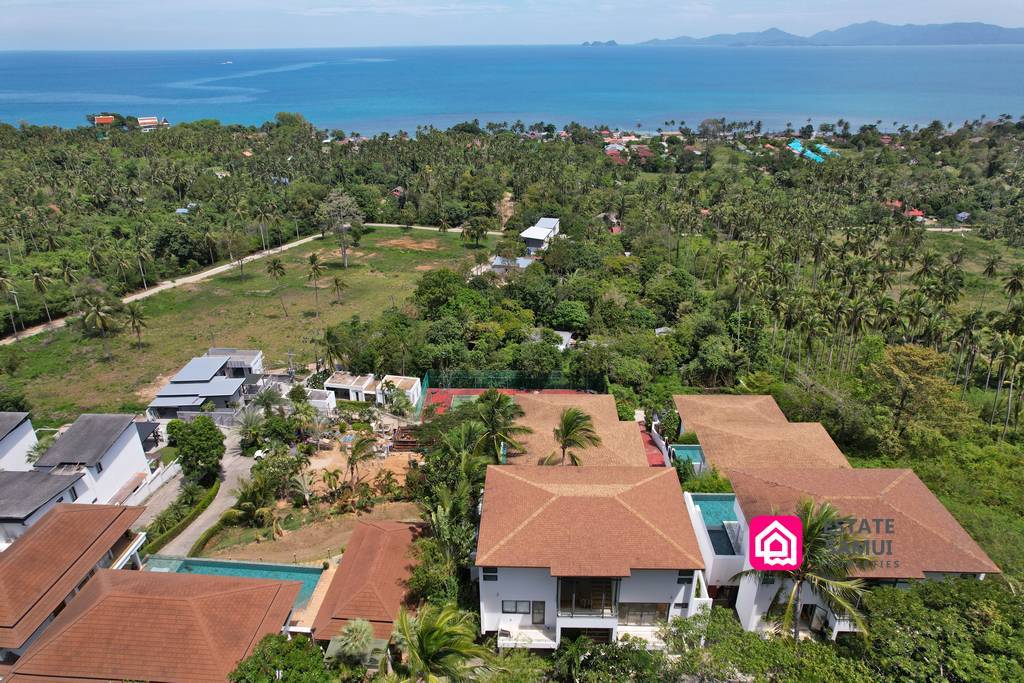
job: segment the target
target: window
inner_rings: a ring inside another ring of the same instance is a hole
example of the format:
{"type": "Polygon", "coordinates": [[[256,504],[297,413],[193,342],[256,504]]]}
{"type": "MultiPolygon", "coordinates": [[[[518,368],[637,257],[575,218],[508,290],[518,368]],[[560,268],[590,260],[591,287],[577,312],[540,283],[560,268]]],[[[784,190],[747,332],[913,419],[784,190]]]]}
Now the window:
{"type": "Polygon", "coordinates": [[[97,462],[96,464],[96,468],[97,474],[102,473],[103,469],[102,463],[101,462],[97,462]]]}
{"type": "Polygon", "coordinates": [[[644,626],[654,625],[667,620],[668,604],[662,603],[620,603],[618,623],[623,625],[644,626]]]}
{"type": "Polygon", "coordinates": [[[545,622],[545,601],[534,601],[532,604],[532,624],[537,625],[543,625],[545,622]]]}
{"type": "Polygon", "coordinates": [[[73,502],[77,501],[78,497],[78,495],[74,487],[73,486],[69,489],[69,493],[71,501],[73,502]]]}
{"type": "Polygon", "coordinates": [[[677,584],[684,585],[692,584],[693,582],[694,572],[692,571],[680,570],[678,573],[677,584]]]}
{"type": "Polygon", "coordinates": [[[613,617],[617,614],[616,607],[619,584],[619,580],[607,578],[564,578],[559,580],[558,587],[559,593],[558,612],[559,616],[586,616],[613,617]]]}
{"type": "Polygon", "coordinates": [[[775,581],[775,576],[769,574],[765,574],[761,576],[760,584],[764,586],[774,585],[775,581]]]}
{"type": "Polygon", "coordinates": [[[531,614],[531,605],[530,601],[504,600],[502,602],[502,613],[507,614],[531,614]]]}
{"type": "Polygon", "coordinates": [[[483,567],[482,570],[482,576],[484,581],[498,581],[497,568],[491,567],[483,567]]]}

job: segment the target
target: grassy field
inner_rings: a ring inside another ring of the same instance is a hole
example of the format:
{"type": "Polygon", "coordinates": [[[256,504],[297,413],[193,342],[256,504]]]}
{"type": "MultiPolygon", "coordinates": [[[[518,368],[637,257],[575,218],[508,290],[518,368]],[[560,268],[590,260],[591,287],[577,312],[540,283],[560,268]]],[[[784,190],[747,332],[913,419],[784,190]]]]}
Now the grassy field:
{"type": "Polygon", "coordinates": [[[350,267],[345,271],[336,241],[330,237],[281,253],[287,273],[279,284],[265,273],[266,258],[246,265],[242,274],[238,270],[198,283],[162,293],[141,301],[148,320],[141,349],[136,347],[134,335],[125,329],[110,339],[112,359],[105,361],[101,339],[85,337],[73,328],[42,334],[13,345],[18,367],[3,380],[24,390],[31,405],[36,426],[66,423],[85,411],[141,411],[164,382],[190,358],[203,353],[210,345],[263,349],[268,369],[287,366],[289,352],[295,353],[295,363],[311,363],[314,353],[308,340],[323,325],[335,324],[356,315],[370,318],[388,306],[405,301],[423,271],[468,262],[493,244],[485,242],[479,250],[466,245],[459,235],[379,227],[363,238],[358,248],[350,252],[350,267]],[[326,267],[317,293],[308,278],[308,254],[319,251],[326,267]],[[338,303],[332,289],[332,278],[339,276],[347,285],[338,303]]]}
{"type": "MultiPolygon", "coordinates": [[[[1013,266],[1024,262],[1024,249],[1007,246],[1005,240],[986,240],[974,234],[965,234],[931,232],[926,235],[925,246],[940,254],[944,259],[950,254],[960,249],[964,255],[962,265],[965,276],[965,285],[964,296],[954,309],[962,313],[977,308],[988,310],[1006,310],[1006,295],[1003,290],[1005,280],[1013,266]],[[1002,258],[998,274],[995,278],[989,279],[983,275],[986,259],[993,254],[999,254],[1002,258]]],[[[917,270],[917,264],[913,264],[910,272],[917,270]]]]}

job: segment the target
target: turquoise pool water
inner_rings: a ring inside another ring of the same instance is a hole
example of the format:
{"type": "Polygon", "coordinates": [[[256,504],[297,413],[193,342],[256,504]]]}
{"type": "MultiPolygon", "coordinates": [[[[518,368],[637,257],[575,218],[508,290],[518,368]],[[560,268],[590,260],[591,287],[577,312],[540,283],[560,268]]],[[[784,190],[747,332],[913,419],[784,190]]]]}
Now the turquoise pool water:
{"type": "Polygon", "coordinates": [[[293,606],[297,608],[305,606],[317,585],[323,570],[317,567],[305,567],[293,565],[243,562],[160,556],[151,556],[147,559],[145,570],[150,571],[182,573],[298,581],[303,584],[293,606]]]}
{"type": "Polygon", "coordinates": [[[704,464],[704,457],[701,445],[692,444],[673,444],[670,446],[673,457],[678,460],[685,461],[687,460],[695,464],[704,464]]]}
{"type": "Polygon", "coordinates": [[[732,522],[737,521],[734,508],[735,498],[734,494],[710,494],[694,493],[692,496],[695,504],[699,506],[706,527],[711,528],[723,527],[726,521],[732,522]]]}

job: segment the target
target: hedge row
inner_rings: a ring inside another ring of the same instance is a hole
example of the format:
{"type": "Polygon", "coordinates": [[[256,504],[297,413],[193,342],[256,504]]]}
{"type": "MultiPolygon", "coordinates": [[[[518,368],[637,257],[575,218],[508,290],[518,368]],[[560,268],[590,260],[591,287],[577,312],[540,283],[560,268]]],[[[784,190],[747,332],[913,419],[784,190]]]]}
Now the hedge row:
{"type": "Polygon", "coordinates": [[[198,517],[212,502],[218,493],[221,483],[218,479],[207,493],[187,515],[173,527],[164,533],[148,541],[139,552],[143,556],[156,553],[174,539],[198,517]]]}
{"type": "Polygon", "coordinates": [[[204,531],[189,550],[187,554],[188,557],[195,557],[202,553],[206,546],[214,536],[222,530],[225,526],[223,515],[216,523],[204,531]]]}

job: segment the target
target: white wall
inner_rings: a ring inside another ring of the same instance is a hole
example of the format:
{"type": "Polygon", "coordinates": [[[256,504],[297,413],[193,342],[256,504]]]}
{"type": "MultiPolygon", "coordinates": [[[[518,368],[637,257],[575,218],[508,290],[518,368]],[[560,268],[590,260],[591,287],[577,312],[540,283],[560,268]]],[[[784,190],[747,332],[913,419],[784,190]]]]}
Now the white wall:
{"type": "Polygon", "coordinates": [[[502,614],[501,607],[502,600],[545,601],[545,628],[555,628],[557,609],[557,579],[551,575],[549,569],[539,568],[498,568],[498,581],[479,581],[480,590],[481,632],[493,632],[503,628],[516,628],[532,627],[532,614],[502,614]]]}
{"type": "Polygon", "coordinates": [[[0,470],[13,471],[28,471],[32,469],[32,464],[28,462],[26,458],[28,453],[37,442],[37,439],[31,421],[27,419],[0,441],[0,470]]]}
{"type": "Polygon", "coordinates": [[[670,616],[680,616],[682,612],[681,603],[688,602],[689,595],[692,590],[692,584],[681,584],[677,583],[678,571],[674,570],[633,570],[630,576],[622,578],[619,588],[619,603],[666,603],[670,605],[670,616]]]}
{"type": "Polygon", "coordinates": [[[80,494],[79,502],[106,504],[135,474],[142,473],[148,477],[150,472],[138,432],[134,425],[130,425],[100,460],[103,472],[99,472],[97,467],[87,467],[82,482],[87,482],[89,490],[87,494],[80,494]]]}
{"type": "MultiPolygon", "coordinates": [[[[30,516],[21,523],[15,522],[8,522],[0,523],[0,542],[9,543],[16,539],[58,503],[73,503],[69,494],[69,488],[49,500],[30,516]]],[[[81,493],[84,487],[82,479],[74,484],[77,493],[81,493]]],[[[79,496],[78,500],[73,502],[83,503],[88,501],[79,496]]]]}

